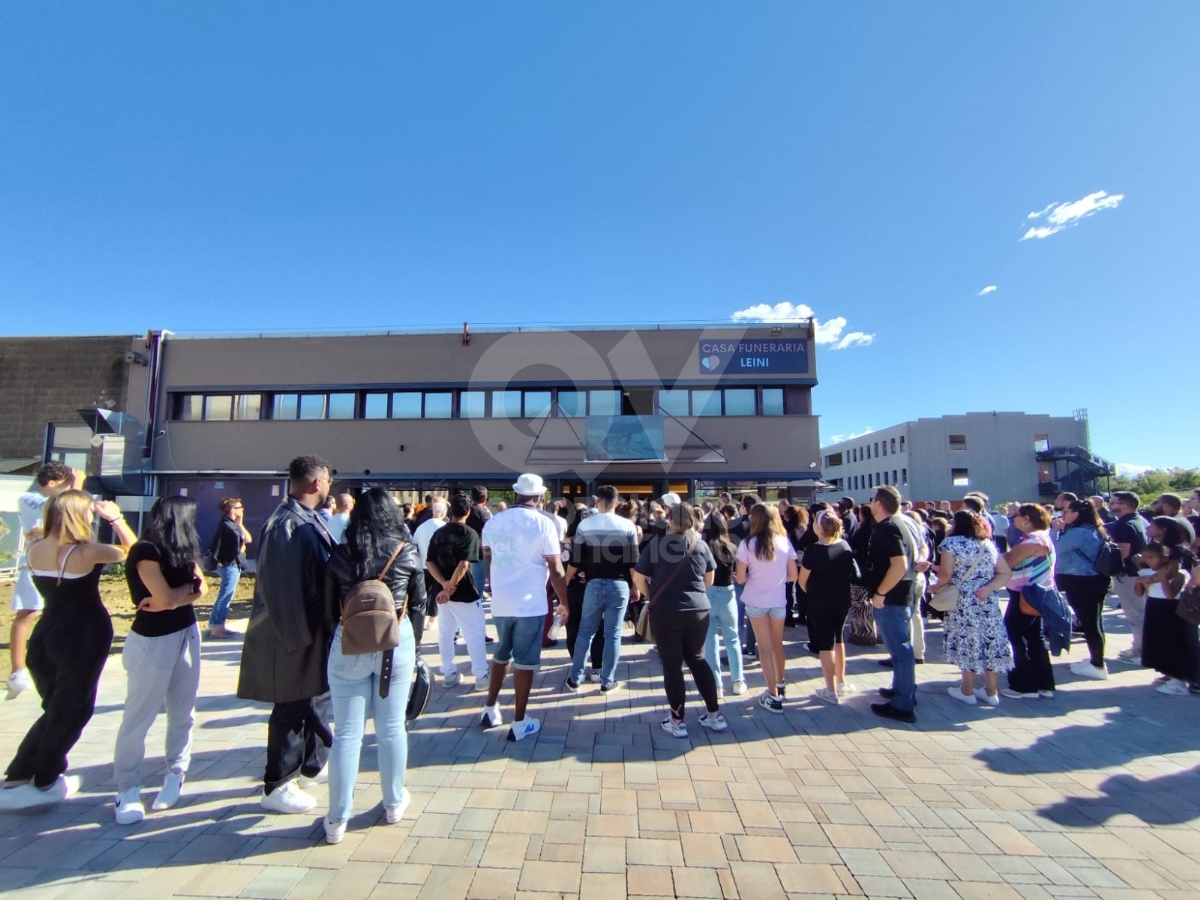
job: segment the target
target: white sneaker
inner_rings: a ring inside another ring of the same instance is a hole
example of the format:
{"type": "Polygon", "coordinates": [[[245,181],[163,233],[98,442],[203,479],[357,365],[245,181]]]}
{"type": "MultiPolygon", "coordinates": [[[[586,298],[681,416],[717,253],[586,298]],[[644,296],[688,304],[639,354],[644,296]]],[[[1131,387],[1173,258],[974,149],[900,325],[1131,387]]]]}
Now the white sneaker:
{"type": "Polygon", "coordinates": [[[316,800],[301,789],[295,780],[291,780],[277,787],[269,794],[264,793],[260,801],[260,806],[266,810],[286,814],[298,814],[310,812],[316,805],[316,800]]]}
{"type": "Polygon", "coordinates": [[[978,702],[993,707],[998,707],[1000,704],[999,692],[995,695],[988,695],[985,688],[975,688],[974,695],[978,702]]]}
{"type": "Polygon", "coordinates": [[[31,781],[16,787],[0,790],[0,811],[9,811],[31,809],[48,806],[61,802],[76,793],[80,785],[79,776],[60,776],[53,784],[45,789],[39,789],[31,781]]]}
{"type": "Polygon", "coordinates": [[[591,683],[595,679],[595,675],[594,671],[591,666],[586,666],[584,671],[583,680],[584,683],[591,683]]]}
{"type": "Polygon", "coordinates": [[[844,682],[836,686],[836,691],[839,697],[850,695],[856,693],[858,689],[853,683],[848,682],[844,682]]]}
{"type": "Polygon", "coordinates": [[[347,821],[333,821],[327,815],[323,822],[326,841],[328,844],[335,845],[341,842],[344,837],[347,825],[347,821]]]}
{"type": "Polygon", "coordinates": [[[720,712],[711,714],[707,713],[702,714],[699,719],[699,724],[703,727],[716,732],[723,732],[727,730],[728,723],[720,712]]]}
{"type": "Polygon", "coordinates": [[[685,722],[681,720],[676,720],[669,716],[661,721],[661,727],[675,738],[684,739],[688,737],[687,727],[685,722]]]}
{"type": "Polygon", "coordinates": [[[395,807],[385,807],[386,821],[388,825],[395,824],[400,822],[404,813],[410,804],[411,800],[410,793],[406,787],[402,789],[402,796],[400,804],[395,807]]]}
{"type": "Polygon", "coordinates": [[[503,718],[497,705],[492,707],[485,707],[481,719],[481,726],[485,729],[502,726],[503,722],[503,718]]]}
{"type": "Polygon", "coordinates": [[[1055,693],[1053,690],[1038,690],[1038,699],[1054,699],[1055,693]]]}
{"type": "Polygon", "coordinates": [[[540,730],[540,720],[536,718],[527,715],[523,720],[512,723],[508,737],[508,741],[520,741],[526,738],[537,734],[540,730]]]}
{"type": "Polygon", "coordinates": [[[474,683],[473,690],[477,692],[481,691],[486,692],[489,686],[489,674],[485,674],[480,678],[475,678],[474,683]]]}
{"type": "Polygon", "coordinates": [[[327,784],[329,780],[329,765],[327,761],[320,771],[315,776],[300,776],[310,784],[327,784]]]}
{"type": "MultiPolygon", "coordinates": [[[[1022,693],[1009,688],[1004,688],[999,691],[1000,695],[1007,698],[1024,700],[1029,699],[1040,699],[1040,692],[1028,692],[1022,693]]],[[[1051,697],[1053,696],[1051,692],[1051,697]]]]}
{"type": "Polygon", "coordinates": [[[831,691],[823,686],[817,688],[814,692],[814,696],[820,701],[834,705],[840,705],[840,695],[835,691],[831,691]]]}
{"type": "Polygon", "coordinates": [[[443,676],[444,682],[444,687],[449,688],[456,686],[461,682],[461,675],[457,670],[451,674],[443,676]]]}
{"type": "Polygon", "coordinates": [[[135,824],[143,820],[145,816],[145,810],[141,798],[142,786],[137,786],[119,792],[116,797],[115,819],[118,825],[130,825],[135,824]]]}
{"type": "Polygon", "coordinates": [[[977,702],[974,694],[963,694],[959,686],[953,685],[947,688],[947,693],[955,699],[967,705],[976,705],[977,702]]]}
{"type": "Polygon", "coordinates": [[[20,669],[12,672],[7,679],[7,691],[6,700],[13,700],[20,694],[27,691],[33,690],[35,686],[27,669],[20,669]]]}
{"type": "Polygon", "coordinates": [[[1155,689],[1159,693],[1172,696],[1188,696],[1190,693],[1186,682],[1173,678],[1155,689]]]}
{"type": "Polygon", "coordinates": [[[1106,667],[1097,667],[1091,664],[1089,659],[1070,664],[1070,671],[1074,674],[1099,680],[1107,680],[1109,674],[1106,667]]]}
{"type": "Polygon", "coordinates": [[[744,680],[740,680],[732,682],[731,693],[734,695],[741,695],[745,694],[747,690],[747,686],[744,680]]]}
{"type": "Polygon", "coordinates": [[[163,785],[152,804],[152,810],[160,811],[172,808],[179,799],[185,776],[181,773],[170,772],[165,776],[163,785]]]}

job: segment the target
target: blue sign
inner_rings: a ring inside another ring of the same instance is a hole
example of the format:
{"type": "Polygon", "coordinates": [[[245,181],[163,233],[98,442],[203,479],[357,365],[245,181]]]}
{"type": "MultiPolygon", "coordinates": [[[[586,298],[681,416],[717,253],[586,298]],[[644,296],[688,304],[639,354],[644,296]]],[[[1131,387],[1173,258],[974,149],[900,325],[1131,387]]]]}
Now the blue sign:
{"type": "Polygon", "coordinates": [[[767,338],[734,340],[720,339],[699,341],[699,372],[704,375],[743,374],[809,374],[808,342],[804,339],[767,338]]]}

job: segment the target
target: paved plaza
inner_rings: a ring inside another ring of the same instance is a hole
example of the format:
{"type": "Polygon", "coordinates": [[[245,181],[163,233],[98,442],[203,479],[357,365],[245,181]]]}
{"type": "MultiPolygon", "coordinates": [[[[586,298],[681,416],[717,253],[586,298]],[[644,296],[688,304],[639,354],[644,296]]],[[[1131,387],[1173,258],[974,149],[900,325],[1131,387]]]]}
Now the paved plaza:
{"type": "MultiPolygon", "coordinates": [[[[889,683],[878,652],[851,647],[850,678],[863,690],[839,708],[809,700],[820,670],[799,639],[789,639],[789,705],[783,717],[755,708],[759,669],[749,668],[750,693],[726,703],[731,730],[715,736],[695,725],[699,704],[689,706],[690,739],[677,741],[658,727],[666,707],[654,650],[627,642],[619,674],[625,688],[607,696],[589,684],[577,695],[561,692],[567,666],[563,645],[547,653],[530,704],[545,730],[520,744],[505,741],[506,729],[479,730],[482,694],[435,685],[429,709],[411,732],[409,782],[414,801],[401,824],[385,825],[370,734],[358,786],[358,814],[338,847],[323,841],[324,786],[312,788],[322,805],[303,817],[265,814],[257,805],[268,709],[234,698],[240,643],[206,644],[192,768],[180,806],[128,828],[113,822],[111,758],[125,688],[120,657],[109,659],[95,716],[71,757],[72,771],[83,776],[83,793],[50,812],[0,817],[0,894],[24,900],[192,897],[478,900],[614,900],[627,896],[757,900],[844,895],[932,900],[1200,898],[1200,697],[1170,698],[1153,692],[1150,672],[1116,664],[1109,682],[1085,681],[1055,665],[1060,689],[1054,701],[1004,701],[1000,709],[966,707],[945,694],[957,674],[940,659],[940,630],[930,632],[929,664],[919,667],[918,725],[886,725],[868,710],[876,689],[889,683]]],[[[0,706],[0,750],[7,760],[36,712],[36,700],[28,695],[0,706]]],[[[162,781],[162,718],[150,735],[146,803],[162,781]]],[[[1109,613],[1113,654],[1130,643],[1117,613],[1109,613]]],[[[437,660],[435,636],[425,635],[429,662],[437,660]]]]}

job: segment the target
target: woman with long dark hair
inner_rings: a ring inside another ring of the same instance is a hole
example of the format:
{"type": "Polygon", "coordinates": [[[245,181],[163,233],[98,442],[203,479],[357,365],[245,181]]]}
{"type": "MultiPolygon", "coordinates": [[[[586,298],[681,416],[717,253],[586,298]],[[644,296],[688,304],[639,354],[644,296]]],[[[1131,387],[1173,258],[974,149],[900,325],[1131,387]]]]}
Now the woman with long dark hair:
{"type": "MultiPolygon", "coordinates": [[[[780,515],[785,534],[799,558],[808,544],[803,543],[805,535],[811,528],[808,511],[798,505],[782,504],[780,515]]],[[[807,624],[806,601],[805,593],[796,581],[789,581],[787,587],[787,601],[785,621],[785,627],[794,627],[807,624]]]]}
{"type": "Polygon", "coordinates": [[[206,585],[199,566],[200,541],[196,525],[196,501],[184,496],[166,496],[154,502],[141,538],[128,553],[125,576],[137,613],[121,654],[127,677],[127,693],[114,751],[114,779],[117,787],[115,817],[118,824],[127,825],[141,821],[146,813],[141,799],[143,766],[147,733],[165,706],[167,718],[165,756],[169,770],[151,808],[165,811],[178,801],[190,762],[195,705],[200,679],[200,635],[193,603],[205,595],[206,585]]]}
{"type": "Polygon", "coordinates": [[[737,626],[737,608],[733,580],[733,571],[736,564],[736,549],[729,537],[727,522],[719,512],[715,512],[704,520],[703,537],[716,563],[713,583],[705,588],[711,609],[705,646],[705,657],[716,677],[718,697],[723,697],[723,685],[718,647],[718,634],[723,641],[731,679],[731,692],[737,696],[746,692],[741,648],[737,626]]]}
{"type": "Polygon", "coordinates": [[[219,502],[222,518],[218,525],[211,546],[219,577],[219,590],[210,612],[207,638],[224,639],[234,637],[235,633],[226,627],[227,614],[242,573],[246,567],[245,548],[254,539],[244,525],[244,504],[240,498],[226,497],[219,502]]]}
{"type": "MultiPolygon", "coordinates": [[[[875,647],[880,641],[876,629],[870,593],[859,578],[851,587],[851,608],[849,619],[850,632],[846,639],[849,643],[859,646],[875,647]]],[[[860,570],[864,570],[867,564],[868,548],[874,520],[869,504],[863,504],[857,508],[858,528],[849,541],[860,570]]]]}
{"type": "Polygon", "coordinates": [[[69,754],[93,714],[99,680],[113,640],[112,622],[99,594],[99,580],[105,566],[123,560],[136,538],[114,502],[96,501],[80,490],[67,490],[46,501],[43,522],[43,538],[30,545],[26,559],[34,585],[45,601],[45,608],[29,639],[26,665],[42,701],[43,715],[29,728],[6,772],[6,781],[0,793],[0,810],[29,809],[61,802],[78,788],[78,778],[65,776],[69,754]],[[94,517],[98,515],[111,525],[121,547],[93,541],[94,517]]]}
{"type": "Polygon", "coordinates": [[[728,726],[720,711],[714,674],[703,655],[711,609],[705,588],[712,583],[716,564],[708,547],[695,533],[693,507],[682,503],[671,506],[666,513],[669,532],[651,538],[641,553],[632,575],[635,586],[648,598],[651,627],[662,665],[670,715],[661,721],[662,728],[674,737],[682,739],[689,737],[684,714],[686,691],[682,668],[686,663],[707,710],[698,718],[701,726],[714,731],[725,731],[728,726]]]}
{"type": "Polygon", "coordinates": [[[1010,699],[1053,699],[1055,691],[1055,681],[1041,615],[1022,598],[1022,589],[1032,583],[1044,588],[1053,588],[1056,549],[1048,533],[1051,517],[1044,507],[1036,504],[1021,504],[1013,521],[1021,536],[1016,545],[1011,547],[1003,556],[1013,572],[1006,586],[1010,597],[1004,619],[1014,657],[1014,666],[1008,674],[1009,687],[999,692],[1010,699]]]}
{"type": "Polygon", "coordinates": [[[759,502],[750,509],[749,536],[738,546],[735,579],[745,585],[742,597],[749,620],[757,641],[761,668],[767,687],[760,697],[759,705],[771,713],[782,714],[786,687],[784,674],[786,659],[783,646],[783,635],[787,582],[798,578],[796,552],[784,533],[777,509],[759,502]]]}
{"type": "Polygon", "coordinates": [[[381,488],[373,488],[362,494],[351,513],[343,544],[335,546],[329,557],[326,579],[327,613],[334,636],[328,661],[328,677],[336,727],[329,759],[329,812],[323,823],[328,844],[337,844],[343,839],[346,825],[353,812],[353,797],[360,760],[366,718],[369,714],[375,723],[380,778],[387,824],[398,823],[411,798],[405,785],[408,748],[405,715],[416,660],[416,641],[412,616],[401,614],[406,608],[417,617],[427,601],[420,555],[391,496],[381,488]],[[369,579],[382,579],[391,591],[399,621],[399,644],[394,650],[350,655],[343,652],[343,632],[340,623],[343,599],[357,584],[369,579]],[[399,554],[388,564],[399,546],[399,554]]]}
{"type": "Polygon", "coordinates": [[[1055,580],[1073,610],[1083,632],[1090,658],[1072,663],[1069,669],[1075,674],[1102,680],[1107,678],[1108,672],[1105,660],[1105,637],[1103,625],[1103,606],[1111,585],[1111,578],[1095,570],[1100,556],[1105,550],[1108,535],[1094,506],[1087,499],[1069,502],[1062,515],[1065,527],[1056,543],[1055,580]]]}

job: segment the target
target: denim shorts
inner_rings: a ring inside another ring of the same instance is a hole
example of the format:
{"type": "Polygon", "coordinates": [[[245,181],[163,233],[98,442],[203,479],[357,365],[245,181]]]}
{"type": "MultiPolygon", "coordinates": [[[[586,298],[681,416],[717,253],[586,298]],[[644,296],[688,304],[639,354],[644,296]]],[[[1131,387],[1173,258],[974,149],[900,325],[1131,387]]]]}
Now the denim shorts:
{"type": "Polygon", "coordinates": [[[773,619],[783,621],[786,616],[786,610],[784,606],[776,607],[762,607],[749,604],[745,604],[745,615],[750,618],[756,618],[764,616],[768,616],[773,619]]]}
{"type": "Polygon", "coordinates": [[[534,670],[539,669],[545,619],[545,615],[526,617],[494,617],[494,624],[497,630],[497,643],[493,655],[493,662],[506,666],[510,661],[515,669],[534,670]]]}

